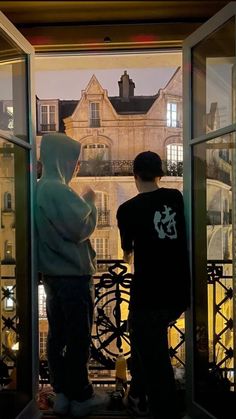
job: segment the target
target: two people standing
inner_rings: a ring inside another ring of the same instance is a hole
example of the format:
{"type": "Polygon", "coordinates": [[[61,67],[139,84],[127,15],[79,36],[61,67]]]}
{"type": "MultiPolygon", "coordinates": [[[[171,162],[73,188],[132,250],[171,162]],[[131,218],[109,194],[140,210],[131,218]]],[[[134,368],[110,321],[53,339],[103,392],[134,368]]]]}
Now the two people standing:
{"type": "MultiPolygon", "coordinates": [[[[40,156],[43,168],[42,176],[37,185],[35,214],[38,239],[38,258],[39,270],[43,275],[43,281],[47,297],[46,303],[49,326],[48,341],[48,358],[51,382],[56,394],[54,412],[61,414],[69,413],[76,418],[90,414],[95,408],[105,405],[108,401],[105,395],[96,395],[88,376],[88,365],[93,311],[92,276],[95,271],[95,253],[91,246],[89,238],[96,226],[95,194],[90,188],[80,196],[67,185],[77,170],[80,148],[80,144],[63,134],[49,134],[43,136],[40,156]]],[[[189,274],[182,193],[174,189],[159,188],[158,183],[163,174],[160,157],[154,152],[144,152],[137,156],[133,166],[135,181],[139,194],[119,207],[117,216],[125,262],[129,262],[134,254],[134,276],[131,286],[129,323],[130,329],[132,370],[132,378],[127,402],[136,408],[136,413],[142,411],[142,406],[148,401],[153,418],[167,417],[173,419],[179,419],[176,399],[175,382],[168,351],[167,330],[169,322],[176,320],[187,307],[189,295],[189,274]]]]}

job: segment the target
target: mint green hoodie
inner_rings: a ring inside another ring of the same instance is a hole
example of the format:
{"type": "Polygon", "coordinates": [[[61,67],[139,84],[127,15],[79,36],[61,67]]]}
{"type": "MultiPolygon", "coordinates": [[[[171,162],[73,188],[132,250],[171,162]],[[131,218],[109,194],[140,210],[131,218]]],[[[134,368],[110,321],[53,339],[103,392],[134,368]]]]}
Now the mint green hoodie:
{"type": "Polygon", "coordinates": [[[43,168],[42,176],[38,182],[36,190],[36,201],[35,216],[37,236],[38,266],[38,271],[46,275],[57,276],[73,276],[90,275],[95,272],[95,252],[92,248],[89,238],[95,229],[97,218],[97,210],[93,203],[74,192],[68,185],[74,173],[80,152],[81,147],[80,143],[63,134],[44,134],[41,141],[40,158],[43,168]]]}

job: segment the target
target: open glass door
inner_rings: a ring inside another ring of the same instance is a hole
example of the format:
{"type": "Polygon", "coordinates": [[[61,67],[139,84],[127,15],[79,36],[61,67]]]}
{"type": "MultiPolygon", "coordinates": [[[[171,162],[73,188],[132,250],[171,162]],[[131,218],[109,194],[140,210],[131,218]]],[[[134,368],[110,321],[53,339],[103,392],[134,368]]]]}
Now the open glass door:
{"type": "Polygon", "coordinates": [[[185,123],[184,139],[185,143],[185,196],[188,206],[190,225],[189,232],[191,245],[191,261],[193,282],[192,291],[192,310],[187,323],[186,329],[188,353],[187,367],[188,375],[187,380],[189,408],[192,417],[225,419],[231,416],[236,402],[235,385],[235,305],[236,243],[235,239],[236,225],[236,79],[235,37],[236,29],[235,23],[236,3],[230,3],[195,32],[184,43],[184,101],[185,123]]]}
{"type": "Polygon", "coordinates": [[[35,137],[33,128],[34,114],[34,95],[31,82],[32,62],[34,51],[31,46],[1,12],[0,15],[0,208],[1,212],[0,235],[0,290],[1,294],[0,301],[0,407],[1,417],[7,418],[20,418],[22,413],[25,417],[34,418],[38,416],[34,401],[35,384],[37,380],[37,374],[35,369],[38,343],[36,339],[37,333],[37,305],[36,301],[37,289],[34,279],[34,259],[32,211],[31,195],[34,183],[34,147],[35,137]]]}

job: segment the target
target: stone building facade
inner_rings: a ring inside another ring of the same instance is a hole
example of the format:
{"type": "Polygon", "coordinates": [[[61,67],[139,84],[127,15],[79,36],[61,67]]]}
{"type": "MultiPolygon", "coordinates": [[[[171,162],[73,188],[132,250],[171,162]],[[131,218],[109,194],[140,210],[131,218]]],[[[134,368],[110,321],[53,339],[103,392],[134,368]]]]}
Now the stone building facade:
{"type": "MultiPolygon", "coordinates": [[[[182,70],[178,67],[169,82],[155,93],[155,80],[153,80],[153,96],[135,96],[135,83],[125,70],[118,83],[120,96],[110,97],[94,74],[78,100],[37,99],[37,142],[38,159],[41,136],[47,132],[64,132],[81,143],[81,157],[80,174],[70,182],[72,187],[80,193],[88,183],[97,192],[98,224],[92,240],[99,259],[113,259],[122,258],[116,219],[116,212],[119,205],[137,193],[132,173],[132,161],[139,152],[150,150],[157,152],[163,160],[165,175],[161,180],[161,186],[171,187],[183,190],[183,138],[182,125],[183,121],[182,108],[182,70]]],[[[231,216],[232,210],[230,153],[227,149],[227,139],[225,149],[218,150],[212,146],[207,153],[207,189],[206,193],[207,211],[206,223],[208,246],[208,259],[223,259],[232,257],[232,223],[231,216]],[[215,167],[220,167],[222,176],[215,179],[215,167]]],[[[0,165],[1,175],[0,189],[1,193],[1,262],[2,290],[5,294],[1,308],[1,318],[15,318],[15,284],[14,273],[15,263],[14,200],[14,155],[5,142],[1,141],[0,165]]],[[[40,287],[40,353],[44,352],[47,330],[45,315],[45,297],[40,287]]],[[[7,107],[11,110],[11,103],[0,104],[0,119],[3,123],[0,128],[10,134],[14,119],[12,113],[6,112],[7,107]]],[[[213,103],[206,119],[207,126],[209,131],[216,127],[219,122],[217,104],[213,103]]],[[[7,345],[16,340],[15,335],[10,340],[6,333],[2,338],[2,344],[7,345]]],[[[184,330],[184,323],[181,319],[179,328],[184,330]]]]}

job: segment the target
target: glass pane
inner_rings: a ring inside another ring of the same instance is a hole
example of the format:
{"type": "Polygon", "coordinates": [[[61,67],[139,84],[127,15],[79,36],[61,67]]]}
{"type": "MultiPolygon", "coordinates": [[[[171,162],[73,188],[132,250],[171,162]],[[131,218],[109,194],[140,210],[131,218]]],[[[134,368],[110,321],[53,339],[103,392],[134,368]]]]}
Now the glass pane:
{"type": "Polygon", "coordinates": [[[196,401],[218,417],[227,417],[227,402],[235,389],[235,368],[233,354],[234,343],[233,314],[234,309],[233,304],[234,277],[233,266],[235,262],[235,252],[233,248],[234,236],[235,205],[236,199],[234,173],[236,169],[235,164],[235,134],[230,134],[195,146],[193,153],[194,176],[193,195],[194,258],[193,265],[195,270],[194,275],[194,304],[195,326],[195,338],[196,344],[194,357],[195,369],[195,391],[196,401]],[[226,397],[226,403],[222,403],[221,397],[226,397]],[[219,412],[223,405],[225,411],[219,412]],[[215,394],[222,395],[217,398],[215,394]]]}
{"type": "Polygon", "coordinates": [[[1,315],[0,340],[0,353],[2,365],[5,370],[4,378],[1,376],[0,389],[18,389],[23,390],[24,386],[22,378],[23,372],[23,365],[22,360],[29,355],[21,350],[27,343],[28,338],[25,336],[30,336],[30,331],[28,321],[26,321],[25,312],[27,294],[26,290],[29,283],[29,240],[27,240],[29,215],[27,212],[27,152],[20,147],[12,144],[0,137],[0,179],[1,201],[1,237],[0,241],[1,269],[0,273],[1,285],[0,311],[1,315]],[[21,376],[21,380],[17,379],[21,376]]]}
{"type": "Polygon", "coordinates": [[[235,38],[234,34],[235,28],[235,20],[231,19],[219,29],[210,35],[198,44],[192,49],[192,79],[193,87],[192,104],[193,126],[192,137],[195,138],[206,133],[229,125],[235,121],[235,115],[232,108],[233,99],[232,94],[236,68],[235,67],[235,38]]]}
{"type": "Polygon", "coordinates": [[[27,101],[26,97],[27,93],[26,74],[26,57],[20,49],[9,40],[5,38],[4,34],[0,29],[0,130],[4,133],[9,133],[19,137],[24,140],[28,140],[27,117],[27,101]]]}

